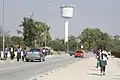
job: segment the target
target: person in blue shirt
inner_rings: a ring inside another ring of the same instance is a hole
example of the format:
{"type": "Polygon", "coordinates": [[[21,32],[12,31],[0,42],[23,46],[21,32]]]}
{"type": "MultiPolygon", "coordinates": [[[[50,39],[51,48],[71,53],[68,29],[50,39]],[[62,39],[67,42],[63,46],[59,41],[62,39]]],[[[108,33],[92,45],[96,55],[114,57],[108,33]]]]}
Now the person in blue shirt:
{"type": "Polygon", "coordinates": [[[97,68],[99,67],[99,61],[100,53],[100,49],[98,49],[94,52],[96,57],[97,63],[96,69],[97,68]]]}
{"type": "Polygon", "coordinates": [[[24,61],[26,59],[27,51],[25,47],[23,53],[22,57],[22,61],[24,61]]]}
{"type": "Polygon", "coordinates": [[[4,53],[4,58],[6,61],[8,53],[8,48],[9,47],[5,46],[4,53]]]}
{"type": "Polygon", "coordinates": [[[18,62],[21,58],[21,54],[22,48],[19,46],[18,45],[17,52],[17,60],[18,62]]]}

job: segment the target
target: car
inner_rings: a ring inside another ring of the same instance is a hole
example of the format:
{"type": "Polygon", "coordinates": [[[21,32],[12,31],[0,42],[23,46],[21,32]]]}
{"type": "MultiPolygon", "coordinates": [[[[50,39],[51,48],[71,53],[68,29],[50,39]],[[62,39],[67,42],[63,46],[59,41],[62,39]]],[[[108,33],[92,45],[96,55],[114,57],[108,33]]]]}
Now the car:
{"type": "Polygon", "coordinates": [[[29,49],[31,50],[27,52],[26,58],[26,62],[35,60],[39,60],[41,63],[41,61],[45,61],[45,55],[42,51],[42,50],[38,48],[33,48],[35,49],[29,49]]]}
{"type": "Polygon", "coordinates": [[[84,58],[84,51],[80,50],[79,50],[77,51],[76,51],[74,55],[76,57],[74,58],[80,57],[84,58]]]}

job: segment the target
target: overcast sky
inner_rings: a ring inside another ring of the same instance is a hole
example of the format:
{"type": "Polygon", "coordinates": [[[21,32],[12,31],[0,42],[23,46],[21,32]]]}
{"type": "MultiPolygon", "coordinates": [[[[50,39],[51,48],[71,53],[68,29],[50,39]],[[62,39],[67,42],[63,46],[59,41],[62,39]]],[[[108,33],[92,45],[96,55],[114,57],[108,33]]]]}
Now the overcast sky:
{"type": "MultiPolygon", "coordinates": [[[[64,37],[64,21],[65,20],[61,19],[60,10],[60,6],[64,4],[71,4],[75,5],[75,10],[73,18],[69,21],[69,35],[76,35],[84,29],[89,27],[90,28],[99,28],[106,32],[110,33],[111,35],[120,34],[120,0],[4,0],[5,2],[5,28],[10,31],[10,35],[19,35],[16,33],[16,29],[18,29],[19,24],[20,24],[23,17],[27,17],[29,16],[31,12],[35,12],[33,18],[47,23],[51,26],[51,30],[52,36],[53,38],[57,37],[62,38],[60,37],[64,37]]],[[[0,25],[2,25],[2,0],[0,0],[0,25]]]]}

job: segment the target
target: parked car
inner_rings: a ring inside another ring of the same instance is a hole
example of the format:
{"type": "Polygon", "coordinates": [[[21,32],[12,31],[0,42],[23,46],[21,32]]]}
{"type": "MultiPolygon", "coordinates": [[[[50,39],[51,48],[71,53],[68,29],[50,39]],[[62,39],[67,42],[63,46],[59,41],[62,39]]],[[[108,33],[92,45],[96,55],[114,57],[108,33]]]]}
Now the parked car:
{"type": "Polygon", "coordinates": [[[41,63],[41,61],[45,61],[45,55],[42,51],[42,50],[35,48],[33,49],[31,49],[31,50],[27,52],[26,59],[27,63],[28,61],[39,60],[41,63]]]}
{"type": "Polygon", "coordinates": [[[84,58],[84,51],[80,50],[79,50],[75,52],[75,58],[80,57],[84,58]]]}

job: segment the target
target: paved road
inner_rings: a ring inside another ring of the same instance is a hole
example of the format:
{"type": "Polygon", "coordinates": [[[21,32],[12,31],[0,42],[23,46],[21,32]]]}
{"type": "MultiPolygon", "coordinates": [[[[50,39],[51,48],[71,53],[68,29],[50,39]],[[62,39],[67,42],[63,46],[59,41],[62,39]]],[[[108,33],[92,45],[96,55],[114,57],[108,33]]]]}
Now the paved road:
{"type": "Polygon", "coordinates": [[[64,56],[58,57],[48,58],[47,58],[45,62],[11,62],[1,63],[0,66],[0,80],[24,80],[29,78],[33,76],[36,76],[37,75],[51,70],[64,65],[67,64],[69,64],[73,62],[78,60],[82,60],[84,58],[80,58],[76,59],[75,58],[68,55],[64,56]]]}

